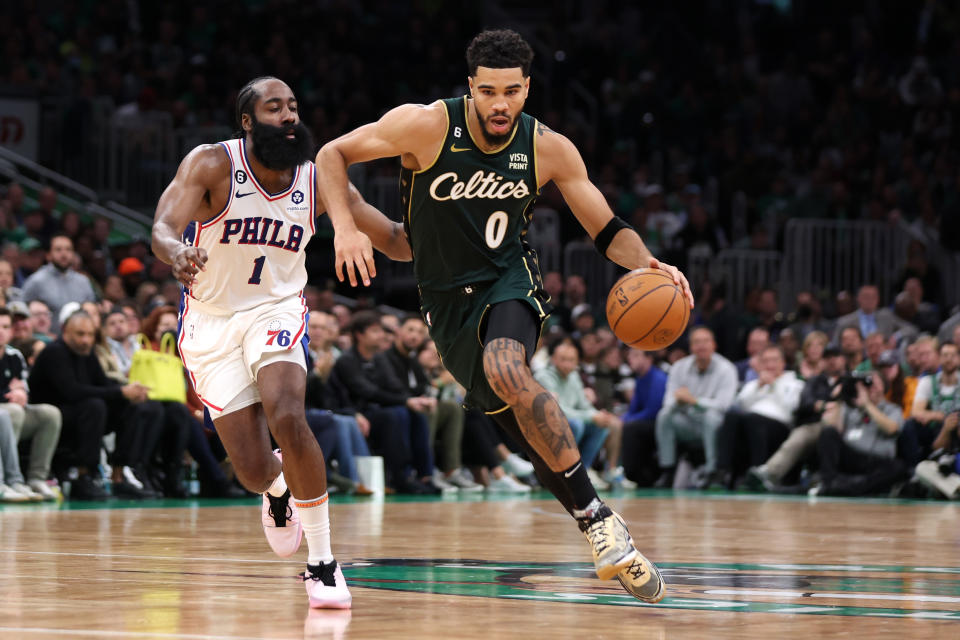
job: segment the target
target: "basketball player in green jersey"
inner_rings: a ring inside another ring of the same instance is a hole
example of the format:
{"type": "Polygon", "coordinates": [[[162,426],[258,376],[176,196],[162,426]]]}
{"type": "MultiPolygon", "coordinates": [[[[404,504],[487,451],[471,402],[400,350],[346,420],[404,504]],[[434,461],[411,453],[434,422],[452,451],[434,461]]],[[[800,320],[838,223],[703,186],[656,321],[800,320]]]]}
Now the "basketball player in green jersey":
{"type": "Polygon", "coordinates": [[[337,277],[357,284],[356,270],[367,285],[374,265],[370,241],[358,230],[348,207],[347,167],[353,163],[400,155],[402,167],[400,185],[406,210],[404,221],[412,248],[423,314],[444,364],[467,390],[466,403],[484,410],[523,445],[542,482],[577,521],[592,546],[596,572],[602,580],[618,578],[626,590],[644,602],[657,602],[665,595],[665,586],[655,566],[638,552],[622,518],[600,500],[590,482],[567,421],[554,397],[533,379],[529,366],[543,321],[550,311],[534,252],[523,241],[533,201],[543,184],[553,180],[602,255],[626,268],[652,267],[665,271],[682,287],[691,307],[694,303],[686,279],[673,267],[656,261],[635,231],[613,215],[600,191],[590,182],[581,156],[571,142],[521,111],[529,90],[529,72],[533,51],[516,32],[503,30],[479,33],[467,50],[470,95],[424,105],[403,105],[388,112],[379,121],[361,127],[325,145],[317,155],[318,175],[335,233],[337,277]]]}

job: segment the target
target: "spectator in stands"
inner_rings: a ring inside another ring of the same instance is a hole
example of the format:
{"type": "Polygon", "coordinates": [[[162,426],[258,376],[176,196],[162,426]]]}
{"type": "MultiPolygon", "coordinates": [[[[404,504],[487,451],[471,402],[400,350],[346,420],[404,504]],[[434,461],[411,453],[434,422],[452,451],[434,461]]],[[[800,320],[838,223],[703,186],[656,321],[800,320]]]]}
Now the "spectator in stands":
{"type": "Polygon", "coordinates": [[[796,372],[798,367],[798,353],[800,349],[800,345],[795,333],[788,327],[781,330],[777,338],[777,346],[780,348],[784,355],[787,369],[796,372]]]}
{"type": "MultiPolygon", "coordinates": [[[[567,418],[581,453],[581,459],[585,467],[590,468],[607,437],[615,437],[619,443],[622,424],[620,419],[610,412],[597,409],[588,399],[578,370],[579,360],[579,350],[574,340],[566,339],[553,346],[550,364],[535,373],[535,379],[548,391],[555,395],[560,406],[567,418]]],[[[618,463],[618,459],[607,460],[606,470],[612,473],[618,463]]]]}
{"type": "Polygon", "coordinates": [[[142,317],[138,305],[134,301],[127,299],[119,304],[119,308],[123,311],[127,318],[128,330],[131,334],[135,335],[141,332],[141,327],[142,317]]]}
{"type": "Polygon", "coordinates": [[[57,235],[51,238],[48,256],[48,264],[42,267],[25,281],[23,287],[23,299],[27,301],[40,300],[46,303],[53,315],[52,331],[59,330],[59,316],[61,308],[69,302],[95,301],[96,297],[88,279],[73,269],[74,254],[72,241],[67,236],[57,235]]]}
{"type": "Polygon", "coordinates": [[[786,371],[783,353],[775,346],[768,346],[761,352],[760,367],[757,379],[746,383],[738,394],[735,408],[727,413],[720,429],[717,433],[718,468],[712,484],[719,484],[728,488],[734,487],[739,470],[763,464],[787,438],[794,423],[794,415],[799,403],[803,385],[793,372],[786,371]]]}
{"type": "Polygon", "coordinates": [[[144,301],[140,299],[141,295],[139,291],[142,284],[144,284],[146,272],[146,267],[142,261],[134,257],[126,257],[120,261],[117,266],[116,273],[121,279],[126,296],[135,296],[142,305],[144,301]]]}
{"type": "Polygon", "coordinates": [[[881,354],[887,350],[887,341],[883,334],[879,332],[875,332],[866,336],[864,343],[864,350],[866,357],[857,366],[854,370],[859,372],[874,371],[878,370],[878,362],[881,354]]]}
{"type": "Polygon", "coordinates": [[[6,197],[9,208],[9,213],[18,226],[23,223],[23,219],[25,215],[24,191],[21,185],[16,182],[11,182],[8,187],[6,197]]]}
{"type": "Polygon", "coordinates": [[[937,339],[931,336],[921,335],[914,343],[914,364],[911,366],[913,375],[919,379],[924,376],[936,374],[940,367],[940,363],[938,355],[938,343],[937,339]]]}
{"type": "Polygon", "coordinates": [[[511,452],[505,444],[492,419],[478,410],[471,409],[466,411],[464,437],[464,462],[474,468],[473,478],[485,485],[486,491],[492,493],[527,494],[531,492],[531,486],[518,481],[511,474],[524,478],[532,477],[534,473],[533,465],[511,452]]]}
{"type": "Polygon", "coordinates": [[[30,236],[40,241],[42,245],[47,246],[57,230],[58,225],[53,214],[58,198],[57,192],[51,187],[42,187],[38,195],[38,207],[26,213],[23,219],[23,226],[30,236]]]}
{"type": "Polygon", "coordinates": [[[857,395],[851,406],[841,402],[830,402],[824,414],[824,426],[818,438],[818,451],[820,467],[820,484],[811,489],[811,495],[854,496],[889,490],[896,481],[905,475],[905,468],[902,462],[896,459],[897,437],[902,421],[900,408],[884,400],[885,384],[882,376],[873,374],[869,388],[862,382],[856,382],[857,395]]]}
{"type": "Polygon", "coordinates": [[[15,285],[15,273],[12,265],[8,260],[0,259],[0,293],[2,293],[8,303],[14,301],[22,300],[22,292],[20,288],[15,285]]]}
{"type": "MultiPolygon", "coordinates": [[[[906,292],[900,292],[895,296],[893,310],[895,317],[904,323],[890,337],[896,344],[914,339],[918,336],[919,331],[914,323],[917,321],[917,304],[911,295],[906,292]]],[[[934,328],[936,328],[936,323],[933,324],[934,328]]]]}
{"type": "Polygon", "coordinates": [[[849,327],[857,327],[862,337],[875,332],[880,332],[884,337],[888,337],[904,325],[903,321],[899,319],[888,309],[879,307],[880,300],[879,291],[875,284],[865,284],[858,289],[857,300],[858,310],[837,319],[835,339],[839,339],[840,332],[849,327]]]}
{"type": "MultiPolygon", "coordinates": [[[[22,287],[28,278],[42,268],[47,258],[47,253],[44,249],[44,245],[34,238],[28,237],[20,242],[19,247],[20,252],[17,271],[15,277],[22,287]]],[[[21,301],[26,299],[21,292],[21,301]]]]}
{"type": "MultiPolygon", "coordinates": [[[[28,369],[25,359],[21,352],[8,344],[12,335],[12,316],[8,309],[0,307],[0,394],[6,402],[0,405],[0,409],[9,416],[15,437],[18,442],[32,441],[29,456],[26,484],[32,495],[39,495],[45,500],[56,500],[57,496],[46,483],[50,473],[51,462],[59,440],[61,428],[61,414],[57,408],[48,404],[28,404],[28,369]]],[[[13,483],[13,489],[18,491],[21,483],[13,483]]]]}
{"type": "Polygon", "coordinates": [[[828,338],[825,332],[817,331],[812,331],[806,335],[803,341],[797,373],[800,379],[806,381],[820,374],[824,370],[825,364],[824,352],[828,343],[828,338]]]}
{"type": "Polygon", "coordinates": [[[882,353],[878,360],[878,365],[877,369],[884,378],[887,388],[886,399],[901,408],[904,420],[908,419],[912,411],[913,403],[919,378],[906,374],[900,364],[899,358],[896,352],[892,350],[887,350],[882,353]]]}
{"type": "Polygon", "coordinates": [[[663,405],[667,381],[667,374],[654,365],[654,359],[649,352],[633,349],[627,351],[627,361],[634,375],[629,407],[623,416],[622,453],[623,473],[626,478],[642,486],[650,486],[657,480],[656,434],[655,427],[657,415],[663,405]]]}
{"type": "Polygon", "coordinates": [[[926,300],[924,286],[920,278],[916,277],[910,277],[904,280],[902,294],[906,294],[914,303],[916,311],[913,323],[919,331],[934,334],[940,326],[940,311],[937,305],[930,301],[926,300]]]}
{"type": "Polygon", "coordinates": [[[848,370],[854,370],[863,362],[864,356],[863,337],[858,327],[854,326],[847,326],[840,330],[839,340],[840,348],[847,360],[847,366],[848,370]]]}
{"type": "Polygon", "coordinates": [[[942,343],[948,341],[953,341],[956,328],[960,326],[960,311],[958,311],[941,324],[936,336],[939,343],[942,343]]]}
{"type": "Polygon", "coordinates": [[[750,467],[747,477],[749,487],[756,489],[764,488],[768,491],[783,491],[785,485],[792,485],[801,462],[816,454],[817,445],[822,427],[822,417],[827,404],[838,395],[841,376],[847,373],[845,357],[837,346],[829,346],[823,351],[823,371],[805,381],[795,416],[796,427],[791,430],[787,438],[778,448],[774,454],[761,465],[750,467]]]}
{"type": "Polygon", "coordinates": [[[806,340],[806,336],[815,331],[822,332],[828,336],[833,334],[833,324],[822,317],[822,307],[819,300],[809,291],[800,291],[795,298],[795,310],[792,316],[792,322],[789,326],[801,341],[806,340]]]}
{"type": "Polygon", "coordinates": [[[101,500],[107,497],[97,471],[103,434],[115,428],[119,431],[113,460],[114,470],[113,495],[143,498],[143,492],[124,480],[122,466],[135,467],[146,458],[145,444],[159,428],[159,416],[150,417],[141,412],[130,411],[136,404],[146,402],[148,389],[137,382],[121,386],[108,381],[92,351],[95,338],[95,326],[88,314],[79,310],[68,318],[58,339],[46,347],[37,359],[29,378],[30,402],[36,404],[51,404],[59,408],[63,417],[61,442],[79,475],[72,485],[71,499],[101,500]]]}
{"type": "Polygon", "coordinates": [[[759,371],[760,363],[760,354],[766,347],[770,345],[770,331],[766,328],[761,326],[753,328],[749,333],[746,346],[747,358],[739,361],[735,365],[737,370],[740,383],[744,383],[756,379],[759,371]]]}
{"type": "Polygon", "coordinates": [[[374,452],[383,456],[393,489],[401,493],[439,493],[440,489],[432,485],[433,469],[432,451],[429,439],[429,427],[425,416],[435,408],[435,399],[423,396],[411,396],[404,384],[395,377],[389,369],[374,359],[384,346],[384,331],[379,314],[372,311],[361,311],[354,314],[351,329],[354,345],[339,357],[334,366],[334,374],[347,390],[351,401],[368,419],[371,425],[369,444],[374,452]],[[412,463],[416,477],[407,472],[412,463]]]}
{"type": "Polygon", "coordinates": [[[136,335],[130,333],[126,314],[121,309],[115,309],[108,314],[102,328],[105,345],[116,360],[119,366],[119,373],[125,379],[128,375],[132,364],[133,356],[140,347],[140,343],[136,335]]]}
{"type": "Polygon", "coordinates": [[[28,308],[30,315],[30,322],[33,332],[33,338],[36,340],[41,340],[48,343],[55,339],[56,335],[52,331],[52,314],[47,304],[41,300],[37,299],[32,301],[28,304],[28,308]]]}
{"type": "Polygon", "coordinates": [[[939,349],[940,371],[920,378],[915,394],[910,418],[903,424],[899,444],[901,457],[911,468],[931,453],[933,443],[939,434],[945,419],[952,412],[960,411],[960,386],[957,373],[960,366],[960,356],[957,345],[951,342],[944,342],[939,349]]]}
{"type": "Polygon", "coordinates": [[[571,274],[566,277],[564,285],[564,303],[566,307],[572,311],[576,306],[586,303],[586,282],[582,276],[578,274],[571,274]]]}
{"type": "MultiPolygon", "coordinates": [[[[412,397],[434,397],[436,407],[429,413],[430,442],[435,446],[437,463],[432,483],[446,491],[453,491],[460,488],[459,482],[464,479],[461,456],[464,424],[464,411],[461,403],[453,400],[439,398],[426,372],[418,360],[419,351],[423,346],[428,336],[427,327],[419,315],[410,314],[402,320],[390,347],[374,358],[391,369],[396,378],[406,383],[407,390],[412,397]]],[[[464,483],[467,489],[476,490],[481,488],[471,480],[464,483]]]]}
{"type": "Polygon", "coordinates": [[[565,303],[563,297],[564,284],[562,274],[556,271],[551,271],[544,274],[543,281],[544,290],[550,295],[550,301],[554,308],[544,327],[545,331],[555,326],[559,326],[563,331],[568,333],[572,331],[571,314],[571,309],[565,303]]]}
{"type": "Polygon", "coordinates": [[[737,388],[736,367],[716,351],[716,345],[711,331],[705,327],[697,327],[691,332],[690,341],[692,354],[676,362],[670,369],[663,401],[663,407],[656,417],[656,437],[660,475],[655,486],[663,488],[672,487],[677,464],[677,441],[702,446],[705,457],[705,469],[708,474],[714,474],[717,468],[716,434],[723,421],[724,414],[734,401],[737,388]]]}
{"type": "Polygon", "coordinates": [[[30,351],[35,340],[28,307],[24,302],[20,301],[9,302],[7,306],[11,313],[13,325],[12,332],[11,345],[22,353],[30,351]]]}
{"type": "Polygon", "coordinates": [[[6,412],[0,411],[0,503],[18,503],[34,501],[42,501],[43,497],[26,484],[20,466],[18,453],[17,438],[10,417],[6,412]]]}

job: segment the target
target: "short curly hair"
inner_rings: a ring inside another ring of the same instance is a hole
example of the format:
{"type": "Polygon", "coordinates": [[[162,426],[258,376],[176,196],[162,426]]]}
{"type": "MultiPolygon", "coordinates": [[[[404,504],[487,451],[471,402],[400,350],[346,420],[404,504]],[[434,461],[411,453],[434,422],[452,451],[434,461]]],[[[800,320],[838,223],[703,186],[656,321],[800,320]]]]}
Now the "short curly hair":
{"type": "Polygon", "coordinates": [[[472,40],[466,52],[469,76],[475,76],[479,66],[497,69],[521,67],[523,77],[528,77],[534,53],[531,47],[517,32],[508,29],[483,31],[472,40]]]}

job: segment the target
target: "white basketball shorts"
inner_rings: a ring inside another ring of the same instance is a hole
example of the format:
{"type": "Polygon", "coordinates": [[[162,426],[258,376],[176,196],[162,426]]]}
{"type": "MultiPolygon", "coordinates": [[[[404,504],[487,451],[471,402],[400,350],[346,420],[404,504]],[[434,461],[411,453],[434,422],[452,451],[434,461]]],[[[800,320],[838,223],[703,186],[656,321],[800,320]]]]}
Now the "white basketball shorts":
{"type": "Polygon", "coordinates": [[[307,308],[302,296],[297,295],[239,312],[225,314],[220,310],[186,295],[178,344],[181,357],[199,397],[214,418],[261,401],[256,384],[258,370],[265,364],[280,361],[296,362],[306,371],[307,367],[301,340],[306,329],[307,308]]]}

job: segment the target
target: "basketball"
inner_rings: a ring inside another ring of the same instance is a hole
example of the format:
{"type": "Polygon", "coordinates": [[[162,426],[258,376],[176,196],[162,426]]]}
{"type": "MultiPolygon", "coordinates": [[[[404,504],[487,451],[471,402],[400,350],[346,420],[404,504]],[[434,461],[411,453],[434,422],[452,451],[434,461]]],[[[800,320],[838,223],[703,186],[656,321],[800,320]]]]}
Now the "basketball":
{"type": "Polygon", "coordinates": [[[611,329],[619,339],[632,348],[651,351],[665,348],[671,344],[685,331],[689,317],[689,305],[681,287],[675,284],[672,278],[666,273],[657,269],[641,268],[627,273],[614,284],[608,296],[606,308],[607,321],[611,329]]]}

